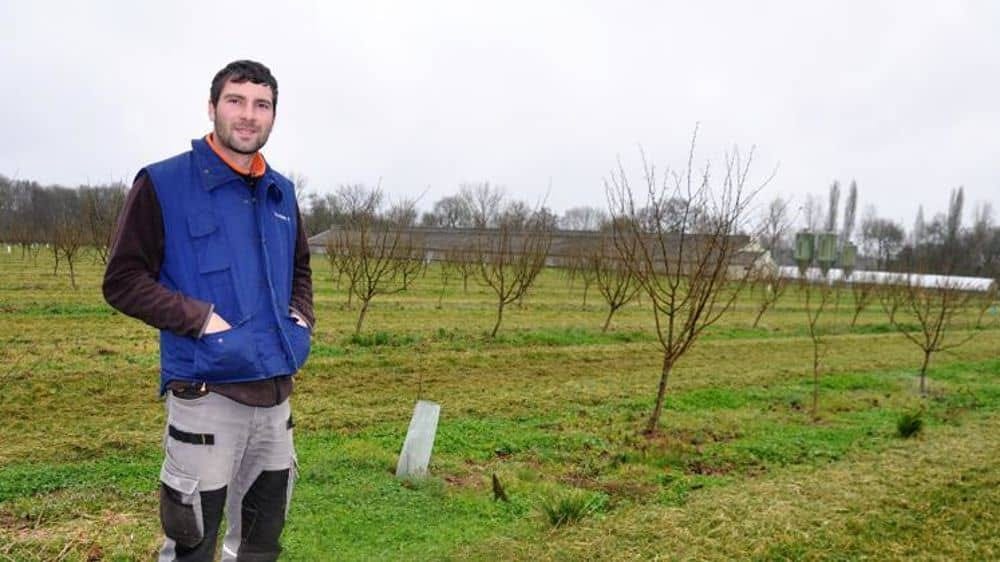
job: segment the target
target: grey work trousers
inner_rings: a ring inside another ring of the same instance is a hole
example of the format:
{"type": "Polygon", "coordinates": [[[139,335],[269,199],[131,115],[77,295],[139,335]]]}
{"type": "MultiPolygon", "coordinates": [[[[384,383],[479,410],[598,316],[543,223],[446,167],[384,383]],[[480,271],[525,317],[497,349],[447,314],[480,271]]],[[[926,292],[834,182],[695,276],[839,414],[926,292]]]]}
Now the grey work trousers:
{"type": "Polygon", "coordinates": [[[227,523],[221,558],[224,562],[237,561],[274,561],[281,551],[279,540],[285,521],[297,470],[292,434],[292,422],[289,401],[270,407],[247,406],[215,393],[191,399],[178,398],[168,391],[166,401],[167,421],[164,439],[165,456],[160,475],[160,517],[166,539],[160,552],[159,562],[213,561],[218,534],[224,510],[227,523]]]}

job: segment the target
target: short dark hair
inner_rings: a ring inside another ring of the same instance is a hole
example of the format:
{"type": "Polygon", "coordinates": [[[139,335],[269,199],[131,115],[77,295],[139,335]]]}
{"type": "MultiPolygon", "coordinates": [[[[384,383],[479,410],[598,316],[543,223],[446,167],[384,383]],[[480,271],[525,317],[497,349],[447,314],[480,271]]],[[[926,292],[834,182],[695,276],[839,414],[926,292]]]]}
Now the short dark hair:
{"type": "Polygon", "coordinates": [[[267,85],[271,88],[273,95],[272,105],[276,110],[278,95],[278,87],[277,82],[269,69],[261,63],[249,60],[239,60],[230,63],[217,73],[212,81],[210,91],[210,103],[216,107],[224,85],[229,82],[243,83],[248,81],[257,84],[267,85]]]}

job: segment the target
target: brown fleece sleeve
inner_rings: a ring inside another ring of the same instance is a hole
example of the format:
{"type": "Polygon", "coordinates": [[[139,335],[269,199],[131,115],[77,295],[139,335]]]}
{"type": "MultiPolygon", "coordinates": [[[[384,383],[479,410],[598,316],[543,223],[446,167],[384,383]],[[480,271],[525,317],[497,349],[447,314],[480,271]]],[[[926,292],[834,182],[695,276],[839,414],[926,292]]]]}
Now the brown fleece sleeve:
{"type": "Polygon", "coordinates": [[[290,306],[304,317],[311,328],[315,326],[315,320],[313,304],[313,296],[311,276],[310,255],[307,236],[302,219],[301,213],[297,210],[298,218],[297,222],[298,226],[293,268],[292,291],[290,306]]]}
{"type": "Polygon", "coordinates": [[[164,231],[161,209],[149,174],[140,174],[128,195],[116,229],[102,287],[105,299],[111,306],[125,314],[136,318],[156,328],[192,337],[200,336],[213,309],[213,305],[168,289],[158,282],[164,251],[164,231]]]}

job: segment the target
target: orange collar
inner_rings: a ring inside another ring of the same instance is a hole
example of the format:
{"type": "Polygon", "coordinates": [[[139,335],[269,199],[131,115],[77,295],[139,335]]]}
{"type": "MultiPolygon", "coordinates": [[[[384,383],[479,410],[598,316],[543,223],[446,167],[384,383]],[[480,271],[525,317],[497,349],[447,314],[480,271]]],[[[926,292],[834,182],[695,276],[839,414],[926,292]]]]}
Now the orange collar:
{"type": "Polygon", "coordinates": [[[259,151],[255,153],[252,157],[249,169],[240,166],[233,162],[220,150],[215,141],[214,137],[214,133],[209,133],[205,138],[206,141],[216,155],[232,169],[237,173],[246,176],[257,178],[263,176],[266,170],[266,162],[259,151]]]}

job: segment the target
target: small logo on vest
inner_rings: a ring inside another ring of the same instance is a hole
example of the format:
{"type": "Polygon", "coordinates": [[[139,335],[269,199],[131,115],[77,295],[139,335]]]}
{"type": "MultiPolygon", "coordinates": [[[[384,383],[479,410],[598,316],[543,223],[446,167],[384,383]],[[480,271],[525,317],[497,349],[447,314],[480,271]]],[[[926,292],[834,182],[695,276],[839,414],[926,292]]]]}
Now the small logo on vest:
{"type": "Polygon", "coordinates": [[[289,217],[284,215],[277,212],[273,212],[274,216],[278,218],[287,222],[291,222],[289,217]]]}

